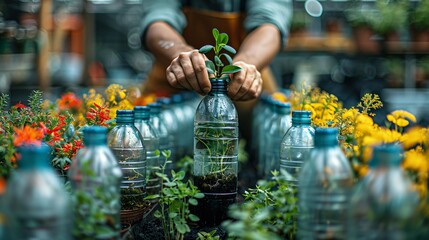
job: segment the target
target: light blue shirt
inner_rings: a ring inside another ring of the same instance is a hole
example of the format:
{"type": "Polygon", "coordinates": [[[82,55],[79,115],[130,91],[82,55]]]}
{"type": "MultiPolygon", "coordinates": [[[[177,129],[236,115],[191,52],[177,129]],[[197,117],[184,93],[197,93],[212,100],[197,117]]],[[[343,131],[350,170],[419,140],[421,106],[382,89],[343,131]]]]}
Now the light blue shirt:
{"type": "MultiPolygon", "coordinates": [[[[246,32],[249,32],[263,24],[269,23],[274,25],[280,30],[282,41],[282,46],[284,47],[287,39],[289,26],[292,15],[292,0],[230,0],[233,4],[228,5],[234,7],[239,5],[246,14],[244,25],[246,32]]],[[[155,21],[163,21],[167,23],[180,33],[182,33],[186,25],[186,18],[181,10],[183,3],[179,0],[145,0],[143,4],[143,18],[141,22],[142,32],[144,34],[148,26],[155,21]]],[[[213,4],[225,4],[226,0],[190,0],[192,6],[201,8],[203,4],[207,4],[207,9],[213,9],[213,4]]]]}

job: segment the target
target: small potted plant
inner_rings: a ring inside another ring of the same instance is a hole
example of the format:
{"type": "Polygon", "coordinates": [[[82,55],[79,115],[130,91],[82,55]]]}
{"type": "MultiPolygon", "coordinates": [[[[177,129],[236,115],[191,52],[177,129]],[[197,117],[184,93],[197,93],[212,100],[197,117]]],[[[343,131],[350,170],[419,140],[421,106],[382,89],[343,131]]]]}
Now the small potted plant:
{"type": "Polygon", "coordinates": [[[376,33],[383,37],[389,48],[392,44],[392,42],[398,42],[400,39],[400,31],[404,29],[407,25],[408,13],[408,1],[404,0],[396,1],[395,2],[382,0],[377,0],[375,5],[378,12],[376,16],[375,21],[373,21],[373,26],[376,33]]]}
{"type": "Polygon", "coordinates": [[[429,50],[429,0],[421,0],[415,8],[411,10],[410,15],[410,29],[411,37],[412,41],[416,43],[416,50],[429,50]]]}
{"type": "Polygon", "coordinates": [[[346,11],[346,17],[347,21],[352,29],[353,36],[356,48],[359,53],[375,54],[379,52],[379,44],[376,40],[374,36],[375,35],[373,27],[375,16],[375,11],[368,7],[359,5],[350,9],[346,11]]]}
{"type": "Polygon", "coordinates": [[[212,87],[210,92],[202,99],[197,108],[195,116],[194,127],[194,151],[193,180],[195,185],[205,196],[193,210],[200,219],[199,224],[203,226],[218,226],[227,216],[228,207],[235,202],[237,192],[238,152],[238,115],[234,105],[230,98],[226,95],[229,79],[229,75],[241,71],[240,67],[233,65],[232,60],[228,53],[236,54],[235,49],[228,45],[228,35],[224,33],[220,33],[216,28],[212,32],[216,42],[215,46],[209,45],[203,46],[199,51],[204,54],[214,51],[214,56],[213,61],[206,59],[206,66],[209,74],[212,87]]]}

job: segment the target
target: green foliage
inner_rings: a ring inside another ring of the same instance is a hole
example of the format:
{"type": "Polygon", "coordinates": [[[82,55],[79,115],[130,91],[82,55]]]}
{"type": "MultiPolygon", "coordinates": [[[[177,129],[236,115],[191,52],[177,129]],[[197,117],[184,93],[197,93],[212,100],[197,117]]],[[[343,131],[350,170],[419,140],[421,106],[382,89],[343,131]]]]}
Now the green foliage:
{"type": "Polygon", "coordinates": [[[294,11],[293,16],[291,21],[291,25],[290,27],[291,31],[293,31],[302,30],[306,28],[309,22],[308,15],[305,11],[294,11]]]}
{"type": "Polygon", "coordinates": [[[373,9],[365,8],[364,8],[360,6],[357,6],[346,10],[346,18],[352,27],[359,27],[366,26],[370,27],[374,25],[374,22],[376,18],[376,13],[373,9]]]}
{"type": "Polygon", "coordinates": [[[238,72],[242,69],[237,66],[233,65],[231,57],[226,53],[221,53],[221,49],[232,54],[236,54],[236,50],[232,47],[228,45],[229,36],[225,33],[219,33],[218,29],[214,28],[212,31],[213,36],[215,40],[215,46],[210,45],[206,45],[200,48],[198,52],[205,54],[213,50],[214,52],[214,61],[210,60],[205,60],[207,70],[209,74],[213,74],[215,78],[224,78],[228,79],[228,75],[238,72]],[[223,57],[225,61],[226,59],[227,65],[222,60],[223,57]]]}
{"type": "Polygon", "coordinates": [[[220,238],[221,237],[214,235],[216,234],[216,230],[214,230],[208,233],[203,231],[198,233],[197,234],[197,239],[195,240],[219,240],[220,238]]]}
{"type": "MultiPolygon", "coordinates": [[[[92,186],[91,191],[79,189],[75,191],[71,191],[71,195],[73,206],[74,216],[73,221],[74,223],[72,232],[75,238],[84,240],[97,239],[113,238],[118,235],[118,232],[120,228],[120,221],[115,215],[115,207],[118,212],[120,208],[119,197],[120,199],[119,192],[113,191],[111,187],[105,188],[99,185],[97,186],[92,186]]],[[[87,159],[82,165],[82,187],[89,184],[85,182],[95,182],[98,180],[90,167],[91,161],[87,159]]]]}
{"type": "Polygon", "coordinates": [[[429,28],[429,0],[421,0],[417,6],[412,10],[410,14],[410,18],[411,22],[416,29],[423,30],[428,30],[429,28]]]}
{"type": "Polygon", "coordinates": [[[382,35],[385,35],[399,30],[404,28],[407,24],[408,12],[408,1],[406,0],[391,1],[381,0],[376,0],[376,9],[378,10],[378,14],[376,16],[373,27],[376,32],[382,35]]]}
{"type": "Polygon", "coordinates": [[[197,189],[190,180],[184,182],[185,173],[183,170],[176,173],[173,169],[171,172],[171,179],[164,173],[167,165],[172,162],[168,160],[170,156],[170,151],[163,151],[162,154],[167,160],[161,168],[161,172],[156,173],[161,179],[161,189],[160,194],[151,195],[145,198],[146,200],[159,199],[159,202],[161,210],[155,211],[154,216],[161,219],[164,232],[164,236],[166,240],[177,239],[183,239],[185,233],[190,232],[190,228],[187,221],[191,221],[195,222],[200,220],[196,215],[190,213],[189,209],[190,205],[198,205],[198,199],[204,198],[204,194],[197,189]]]}
{"type": "Polygon", "coordinates": [[[289,187],[285,179],[284,175],[276,171],[272,173],[274,178],[270,181],[263,180],[259,181],[255,189],[252,188],[245,192],[245,203],[233,205],[230,209],[229,216],[234,220],[227,220],[221,224],[228,230],[228,236],[232,239],[242,239],[251,240],[268,239],[272,240],[281,239],[296,239],[297,226],[296,222],[297,216],[297,202],[296,193],[293,189],[289,187]]]}

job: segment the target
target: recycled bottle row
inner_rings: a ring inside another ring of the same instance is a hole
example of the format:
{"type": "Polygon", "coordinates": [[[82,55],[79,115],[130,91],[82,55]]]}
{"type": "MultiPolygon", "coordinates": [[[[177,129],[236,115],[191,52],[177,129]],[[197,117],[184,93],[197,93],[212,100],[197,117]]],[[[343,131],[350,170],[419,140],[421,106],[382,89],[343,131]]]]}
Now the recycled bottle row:
{"type": "Polygon", "coordinates": [[[298,239],[421,239],[419,225],[422,219],[419,215],[418,204],[419,198],[408,177],[400,166],[404,154],[402,147],[399,143],[380,144],[372,147],[373,156],[369,163],[370,170],[368,174],[359,181],[355,178],[349,162],[339,145],[338,138],[338,130],[334,128],[318,128],[314,129],[311,125],[311,112],[304,111],[290,111],[290,104],[276,101],[269,96],[263,96],[254,113],[252,151],[258,159],[258,173],[260,178],[268,179],[272,170],[280,170],[291,187],[295,189],[298,197],[298,239]]]}

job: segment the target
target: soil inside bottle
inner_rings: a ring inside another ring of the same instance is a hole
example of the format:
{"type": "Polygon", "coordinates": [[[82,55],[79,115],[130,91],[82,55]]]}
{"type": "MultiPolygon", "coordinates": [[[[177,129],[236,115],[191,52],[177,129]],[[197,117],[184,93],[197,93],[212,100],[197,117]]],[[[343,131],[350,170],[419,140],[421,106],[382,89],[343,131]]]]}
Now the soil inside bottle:
{"type": "Polygon", "coordinates": [[[193,176],[194,184],[201,192],[205,194],[204,198],[198,200],[198,205],[191,208],[192,213],[196,215],[200,218],[198,225],[207,227],[218,226],[225,220],[228,218],[228,207],[236,202],[237,188],[237,175],[230,173],[224,173],[222,174],[210,174],[203,176],[193,176]]]}

